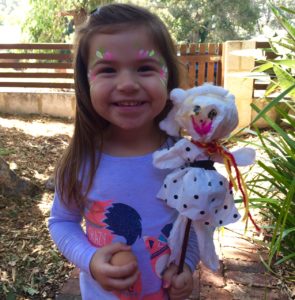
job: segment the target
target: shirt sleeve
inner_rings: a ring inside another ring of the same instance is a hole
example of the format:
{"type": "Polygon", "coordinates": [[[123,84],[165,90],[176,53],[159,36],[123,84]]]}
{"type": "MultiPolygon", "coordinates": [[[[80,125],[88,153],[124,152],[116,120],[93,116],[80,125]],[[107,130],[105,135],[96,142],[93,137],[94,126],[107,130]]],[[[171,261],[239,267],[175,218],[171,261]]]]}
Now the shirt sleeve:
{"type": "Polygon", "coordinates": [[[196,268],[197,264],[199,263],[200,259],[198,244],[197,236],[192,226],[190,227],[189,240],[186,252],[185,263],[188,265],[193,273],[196,268]]]}
{"type": "Polygon", "coordinates": [[[58,248],[65,257],[83,271],[90,273],[89,265],[92,257],[97,250],[88,240],[86,235],[81,226],[82,216],[78,209],[69,209],[61,202],[57,193],[55,193],[53,204],[48,222],[48,227],[52,238],[58,248]]]}

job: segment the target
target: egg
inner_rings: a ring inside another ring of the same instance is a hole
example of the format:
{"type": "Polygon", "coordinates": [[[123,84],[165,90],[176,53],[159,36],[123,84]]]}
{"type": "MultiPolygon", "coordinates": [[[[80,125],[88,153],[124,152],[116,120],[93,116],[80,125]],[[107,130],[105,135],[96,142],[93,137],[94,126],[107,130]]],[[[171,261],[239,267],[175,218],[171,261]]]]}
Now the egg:
{"type": "Polygon", "coordinates": [[[111,264],[115,266],[122,266],[130,263],[134,261],[136,262],[137,260],[135,255],[130,251],[120,251],[116,253],[112,256],[112,257],[110,261],[111,264]]]}

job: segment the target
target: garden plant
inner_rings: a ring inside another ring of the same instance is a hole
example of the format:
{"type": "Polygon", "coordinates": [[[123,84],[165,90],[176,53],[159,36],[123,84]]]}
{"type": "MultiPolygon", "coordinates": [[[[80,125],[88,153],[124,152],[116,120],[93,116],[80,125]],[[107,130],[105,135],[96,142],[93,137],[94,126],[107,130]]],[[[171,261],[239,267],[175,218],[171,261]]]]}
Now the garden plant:
{"type": "Polygon", "coordinates": [[[269,40],[270,48],[264,51],[272,51],[277,55],[276,59],[260,61],[260,65],[253,71],[267,73],[271,79],[264,96],[268,101],[268,105],[263,109],[259,109],[254,103],[252,107],[258,114],[253,121],[253,125],[255,129],[255,123],[259,118],[263,118],[272,130],[270,133],[259,129],[255,130],[261,142],[261,146],[267,155],[262,160],[258,160],[259,167],[264,171],[259,173],[256,177],[247,183],[251,192],[251,202],[253,206],[259,208],[261,212],[267,221],[267,225],[263,226],[268,238],[265,244],[269,249],[269,258],[265,263],[270,271],[277,272],[279,265],[281,271],[285,265],[289,271],[284,275],[285,279],[295,281],[294,265],[295,259],[295,153],[295,77],[295,27],[289,20],[285,14],[295,16],[295,12],[285,7],[278,7],[271,5],[272,10],[285,32],[285,36],[277,36],[269,40]],[[265,114],[273,108],[277,111],[279,121],[274,121],[265,114]],[[278,95],[274,97],[270,96],[278,95]]]}

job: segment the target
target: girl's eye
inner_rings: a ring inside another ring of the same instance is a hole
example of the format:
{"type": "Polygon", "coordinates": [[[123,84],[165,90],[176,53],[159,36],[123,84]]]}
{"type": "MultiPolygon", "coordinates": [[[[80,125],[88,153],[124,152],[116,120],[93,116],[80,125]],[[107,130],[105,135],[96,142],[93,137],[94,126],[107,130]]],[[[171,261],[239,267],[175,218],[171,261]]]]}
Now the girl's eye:
{"type": "Polygon", "coordinates": [[[213,120],[213,117],[214,119],[217,115],[217,111],[214,109],[212,109],[208,114],[208,118],[212,120],[213,120]]]}
{"type": "Polygon", "coordinates": [[[96,72],[98,73],[115,73],[116,71],[114,68],[110,67],[103,67],[105,68],[101,68],[101,69],[96,72]]]}
{"type": "Polygon", "coordinates": [[[140,66],[138,69],[138,72],[146,72],[153,71],[156,69],[154,67],[147,65],[142,65],[144,66],[140,66]]]}

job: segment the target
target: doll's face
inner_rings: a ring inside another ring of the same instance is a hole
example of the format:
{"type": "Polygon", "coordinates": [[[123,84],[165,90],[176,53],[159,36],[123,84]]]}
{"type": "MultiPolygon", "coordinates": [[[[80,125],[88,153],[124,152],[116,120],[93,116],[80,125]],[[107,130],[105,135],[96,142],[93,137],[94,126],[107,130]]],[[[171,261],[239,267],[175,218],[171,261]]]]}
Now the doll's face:
{"type": "Polygon", "coordinates": [[[218,109],[219,108],[214,105],[210,105],[206,106],[197,104],[193,106],[193,115],[191,115],[191,120],[193,127],[194,131],[201,136],[206,136],[211,131],[214,120],[217,116],[219,113],[218,109]]]}
{"type": "Polygon", "coordinates": [[[185,128],[188,133],[194,140],[202,142],[207,142],[224,137],[229,134],[235,125],[236,125],[237,117],[232,117],[236,113],[235,106],[222,98],[218,97],[214,97],[211,95],[198,95],[194,96],[188,97],[182,104],[176,115],[176,119],[181,128],[185,128]]]}

